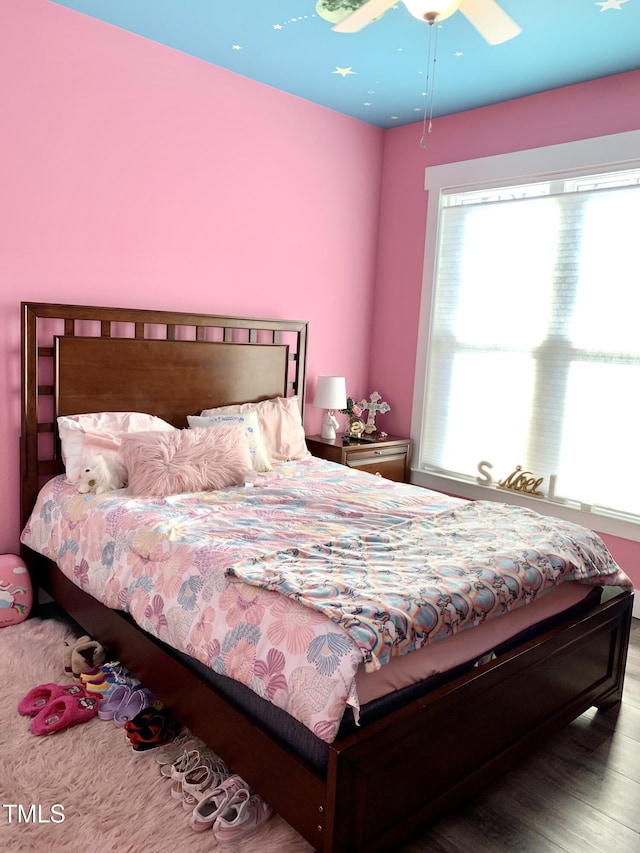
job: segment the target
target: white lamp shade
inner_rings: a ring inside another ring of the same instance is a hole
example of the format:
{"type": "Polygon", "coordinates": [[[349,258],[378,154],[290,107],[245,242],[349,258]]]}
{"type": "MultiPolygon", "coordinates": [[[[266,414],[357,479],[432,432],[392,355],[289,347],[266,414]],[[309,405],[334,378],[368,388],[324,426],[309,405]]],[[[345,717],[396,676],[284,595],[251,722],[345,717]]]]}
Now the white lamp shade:
{"type": "Polygon", "coordinates": [[[344,377],[334,376],[319,376],[317,382],[313,405],[316,407],[331,410],[342,409],[346,408],[347,401],[346,394],[346,381],[344,377]]]}

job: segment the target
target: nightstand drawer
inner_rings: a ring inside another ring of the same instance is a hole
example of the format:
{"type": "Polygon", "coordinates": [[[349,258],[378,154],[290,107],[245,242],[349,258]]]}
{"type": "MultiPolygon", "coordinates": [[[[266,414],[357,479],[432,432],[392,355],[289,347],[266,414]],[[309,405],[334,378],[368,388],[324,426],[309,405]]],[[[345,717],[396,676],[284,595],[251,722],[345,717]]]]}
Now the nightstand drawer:
{"type": "Polygon", "coordinates": [[[348,444],[343,444],[342,437],[331,440],[315,435],[306,438],[308,448],[313,455],[365,472],[399,482],[409,482],[411,455],[411,439],[392,436],[381,437],[370,443],[352,441],[348,444]]]}
{"type": "Polygon", "coordinates": [[[404,481],[407,462],[407,449],[397,448],[379,448],[372,449],[367,452],[347,453],[346,458],[346,466],[400,482],[404,481]]]}

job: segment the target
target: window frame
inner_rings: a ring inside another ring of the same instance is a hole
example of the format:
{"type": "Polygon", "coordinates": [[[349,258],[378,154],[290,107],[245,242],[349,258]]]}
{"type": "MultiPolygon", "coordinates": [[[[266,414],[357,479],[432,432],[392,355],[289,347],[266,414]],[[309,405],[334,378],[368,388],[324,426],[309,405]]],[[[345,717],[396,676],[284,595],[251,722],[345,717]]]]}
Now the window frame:
{"type": "Polygon", "coordinates": [[[422,290],[416,356],[411,433],[415,448],[410,481],[418,485],[465,498],[498,501],[529,507],[543,513],[575,522],[608,534],[615,535],[634,541],[640,541],[640,524],[636,518],[547,497],[536,498],[496,488],[497,480],[511,472],[492,471],[493,483],[488,485],[479,484],[474,476],[462,478],[425,472],[418,467],[422,454],[422,427],[426,394],[427,362],[436,261],[441,193],[465,192],[504,185],[540,182],[558,177],[565,179],[591,174],[596,175],[640,167],[640,130],[622,133],[436,166],[426,167],[424,188],[428,193],[422,290]]]}

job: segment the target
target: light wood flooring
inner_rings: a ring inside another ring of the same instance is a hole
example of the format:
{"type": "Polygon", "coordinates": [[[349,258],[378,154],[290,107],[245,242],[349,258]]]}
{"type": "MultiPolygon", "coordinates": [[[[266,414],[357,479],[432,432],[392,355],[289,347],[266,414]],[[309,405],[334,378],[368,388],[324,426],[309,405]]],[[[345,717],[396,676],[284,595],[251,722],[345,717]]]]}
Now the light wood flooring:
{"type": "Polygon", "coordinates": [[[489,787],[486,793],[459,810],[433,824],[416,841],[401,848],[398,853],[554,853],[640,853],[640,619],[633,619],[623,698],[621,707],[602,714],[592,709],[542,745],[539,751],[489,787]]]}

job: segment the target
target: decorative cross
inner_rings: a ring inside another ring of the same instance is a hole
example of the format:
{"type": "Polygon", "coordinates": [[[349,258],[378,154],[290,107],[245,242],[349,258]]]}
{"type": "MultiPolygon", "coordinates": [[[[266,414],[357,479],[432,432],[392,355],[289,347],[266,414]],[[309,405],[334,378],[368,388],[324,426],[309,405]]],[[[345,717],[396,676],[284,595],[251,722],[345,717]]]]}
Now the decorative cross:
{"type": "Polygon", "coordinates": [[[370,400],[363,399],[360,404],[363,409],[368,411],[368,418],[364,429],[365,433],[369,434],[376,431],[375,418],[378,413],[383,414],[390,411],[390,407],[388,403],[379,401],[383,400],[381,396],[376,390],[370,396],[370,400]]]}

